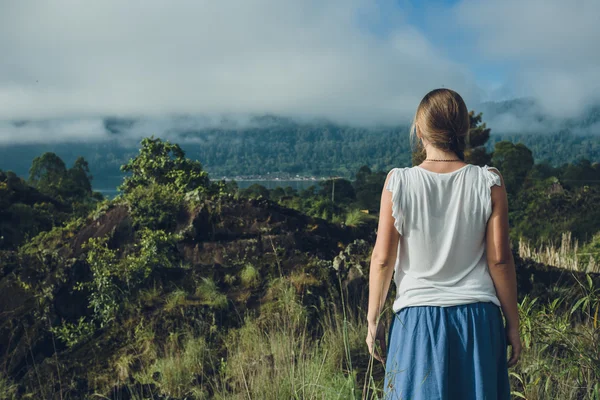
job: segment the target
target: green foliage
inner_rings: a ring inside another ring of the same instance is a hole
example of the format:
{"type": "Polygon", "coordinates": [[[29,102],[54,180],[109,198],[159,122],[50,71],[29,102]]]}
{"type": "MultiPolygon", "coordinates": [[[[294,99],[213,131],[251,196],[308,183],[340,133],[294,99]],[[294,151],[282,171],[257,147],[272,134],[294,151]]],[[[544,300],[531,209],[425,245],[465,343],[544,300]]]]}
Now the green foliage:
{"type": "Polygon", "coordinates": [[[60,157],[52,152],[46,152],[33,160],[29,173],[28,183],[43,193],[61,201],[68,201],[78,199],[88,199],[92,194],[91,181],[93,178],[89,170],[88,162],[82,157],[78,157],[71,168],[67,170],[66,165],[60,157]]]}
{"type": "Polygon", "coordinates": [[[170,293],[167,298],[164,306],[164,310],[168,312],[172,311],[181,307],[186,304],[187,294],[184,290],[178,289],[170,293]]]}
{"type": "Polygon", "coordinates": [[[534,164],[533,154],[526,146],[521,143],[516,144],[506,141],[496,143],[492,158],[492,164],[499,169],[503,177],[507,192],[511,196],[516,195],[534,164]]]}
{"type": "Polygon", "coordinates": [[[19,253],[33,255],[43,252],[44,250],[55,249],[59,247],[66,241],[74,237],[77,231],[82,228],[85,223],[84,218],[74,218],[67,222],[62,226],[56,226],[49,230],[41,232],[19,247],[19,253]]]}
{"type": "MultiPolygon", "coordinates": [[[[289,280],[279,278],[272,281],[259,317],[246,316],[241,328],[230,331],[225,340],[228,358],[220,363],[218,377],[219,381],[227,384],[216,385],[215,399],[242,399],[247,398],[274,399],[359,398],[362,387],[358,381],[362,373],[353,368],[348,356],[354,358],[365,357],[364,337],[366,330],[366,320],[355,317],[355,310],[351,311],[347,319],[339,312],[330,312],[331,308],[325,308],[323,313],[319,315],[318,323],[312,324],[300,295],[289,280]]],[[[373,399],[378,397],[369,396],[362,398],[373,399]]]]}
{"type": "Polygon", "coordinates": [[[586,244],[582,247],[581,252],[583,256],[589,256],[593,257],[596,261],[600,263],[600,230],[598,233],[594,234],[591,240],[586,244]]]}
{"type": "Polygon", "coordinates": [[[196,289],[195,294],[197,296],[201,299],[202,304],[212,307],[216,309],[225,309],[228,305],[228,301],[226,295],[219,292],[218,288],[216,284],[213,279],[207,278],[202,278],[199,284],[196,289]]]}
{"type": "Polygon", "coordinates": [[[573,162],[581,158],[594,161],[600,161],[600,142],[597,134],[583,135],[572,133],[568,131],[555,132],[557,133],[546,132],[534,134],[525,132],[516,134],[492,134],[486,146],[491,151],[496,143],[500,141],[509,141],[515,143],[522,143],[530,149],[535,157],[536,163],[545,162],[553,166],[558,166],[573,162]]]}
{"type": "Polygon", "coordinates": [[[354,186],[356,195],[357,205],[359,209],[365,209],[371,212],[379,210],[381,193],[387,174],[385,171],[373,172],[368,166],[364,165],[358,171],[354,182],[354,186]]]}
{"type": "Polygon", "coordinates": [[[260,197],[268,199],[270,196],[269,190],[265,187],[263,185],[257,184],[256,183],[251,185],[247,188],[241,190],[241,194],[246,197],[251,198],[258,198],[260,197]]]}
{"type": "Polygon", "coordinates": [[[63,185],[67,179],[67,171],[66,166],[62,159],[52,152],[47,152],[37,157],[33,161],[29,173],[28,183],[37,188],[42,192],[53,197],[58,197],[62,192],[63,185]]]}
{"type": "Polygon", "coordinates": [[[108,237],[90,238],[85,247],[87,251],[87,261],[90,267],[92,275],[91,281],[80,283],[76,288],[80,290],[85,289],[89,290],[89,305],[93,312],[93,319],[102,327],[109,325],[117,316],[122,307],[123,301],[127,299],[143,285],[156,268],[172,268],[175,264],[176,253],[174,249],[175,243],[180,239],[180,235],[170,234],[160,230],[154,231],[147,229],[143,229],[139,232],[140,240],[135,246],[135,251],[119,259],[116,250],[108,248],[108,237]]]}
{"type": "Polygon", "coordinates": [[[370,219],[369,215],[359,210],[352,210],[347,213],[345,221],[345,225],[347,226],[354,227],[358,227],[363,225],[370,219]]]}
{"type": "Polygon", "coordinates": [[[88,162],[84,158],[80,156],[76,160],[70,170],[68,171],[70,179],[73,184],[75,190],[80,190],[82,193],[82,195],[91,194],[92,190],[91,182],[93,177],[90,173],[89,166],[88,162]]]}
{"type": "Polygon", "coordinates": [[[137,187],[155,184],[169,186],[176,192],[186,192],[196,189],[204,190],[209,188],[210,181],[207,172],[203,170],[201,162],[191,160],[185,157],[185,153],[179,145],[153,137],[142,139],[140,153],[126,164],[121,166],[121,171],[130,172],[131,176],[126,177],[118,189],[127,194],[137,187]]]}
{"type": "Polygon", "coordinates": [[[107,245],[108,237],[102,237],[98,238],[90,238],[84,248],[88,249],[87,256],[87,261],[90,267],[93,279],[89,282],[82,283],[76,288],[80,290],[85,288],[89,289],[90,293],[89,298],[89,305],[93,312],[94,320],[99,322],[100,327],[104,327],[113,321],[121,305],[122,292],[118,282],[118,278],[121,272],[118,258],[115,250],[109,249],[107,245]]]}
{"type": "Polygon", "coordinates": [[[161,230],[152,230],[145,228],[136,233],[139,237],[139,242],[135,245],[136,251],[127,255],[124,259],[123,277],[129,289],[136,288],[146,281],[155,268],[172,268],[176,266],[177,255],[176,244],[181,239],[181,235],[169,233],[161,230]]]}
{"type": "Polygon", "coordinates": [[[600,337],[598,329],[598,289],[588,282],[582,283],[583,291],[574,290],[546,303],[539,302],[537,298],[525,297],[519,305],[519,310],[521,325],[521,335],[524,347],[521,360],[511,372],[513,392],[514,397],[528,399],[541,399],[552,398],[569,400],[582,399],[597,399],[600,392],[600,363],[600,337]]]}
{"type": "Polygon", "coordinates": [[[159,389],[160,394],[174,398],[185,398],[204,399],[208,399],[208,393],[205,392],[197,378],[206,374],[205,367],[210,355],[206,340],[202,337],[187,337],[181,340],[177,334],[172,334],[168,339],[163,351],[164,355],[156,360],[154,364],[147,369],[146,374],[156,376],[156,383],[159,389]]]}
{"type": "Polygon", "coordinates": [[[353,186],[351,181],[344,179],[337,179],[333,179],[323,180],[319,182],[320,189],[318,193],[320,196],[333,198],[331,200],[337,203],[348,204],[356,199],[356,194],[353,186]]]}
{"type": "Polygon", "coordinates": [[[130,213],[134,228],[139,229],[145,228],[169,231],[174,229],[179,215],[183,209],[184,205],[184,194],[173,190],[172,185],[152,183],[146,186],[134,186],[123,196],[129,205],[130,213]]]}
{"type": "Polygon", "coordinates": [[[468,163],[482,166],[490,164],[491,156],[487,151],[485,146],[489,139],[491,130],[482,120],[482,112],[476,115],[474,111],[470,111],[469,115],[470,121],[470,129],[467,143],[468,143],[465,153],[465,161],[468,163]]]}
{"type": "Polygon", "coordinates": [[[570,190],[563,187],[557,178],[553,177],[540,182],[532,183],[523,187],[509,204],[511,232],[513,240],[517,240],[522,236],[530,240],[537,246],[545,242],[560,242],[562,232],[572,232],[574,238],[580,242],[588,242],[594,234],[600,231],[600,209],[597,205],[600,201],[600,185],[575,188],[570,190]]]}
{"type": "Polygon", "coordinates": [[[40,192],[28,185],[20,178],[10,171],[6,172],[0,171],[0,249],[14,249],[39,233],[63,222],[71,216],[62,210],[57,209],[56,205],[50,202],[52,199],[44,197],[40,192]]]}
{"type": "Polygon", "coordinates": [[[260,276],[259,272],[253,265],[248,263],[240,272],[240,278],[243,285],[248,288],[257,288],[260,283],[260,276]]]}
{"type": "Polygon", "coordinates": [[[367,162],[373,169],[384,169],[395,164],[408,165],[410,161],[410,149],[406,127],[362,128],[338,125],[330,123],[299,123],[278,117],[258,117],[254,127],[246,127],[241,133],[239,129],[207,129],[196,133],[206,144],[192,149],[193,157],[202,160],[205,165],[210,166],[211,176],[264,175],[277,172],[283,175],[293,176],[297,174],[310,175],[337,175],[349,178],[356,169],[367,162]]]}
{"type": "Polygon", "coordinates": [[[327,220],[332,220],[336,216],[342,215],[344,211],[343,205],[333,202],[332,202],[330,198],[315,197],[315,199],[311,199],[311,201],[307,202],[308,207],[304,210],[308,215],[327,220]]]}
{"type": "Polygon", "coordinates": [[[0,373],[0,400],[15,400],[18,398],[17,395],[18,386],[13,383],[9,378],[4,375],[4,373],[0,373]]]}
{"type": "Polygon", "coordinates": [[[81,316],[77,322],[77,323],[64,322],[60,325],[50,328],[50,331],[70,348],[91,338],[96,331],[95,325],[81,316]]]}
{"type": "Polygon", "coordinates": [[[0,249],[14,249],[39,233],[53,228],[64,223],[71,218],[76,218],[87,215],[89,211],[93,210],[98,199],[91,191],[91,177],[87,163],[82,157],[78,158],[71,169],[67,170],[63,161],[55,153],[45,153],[33,160],[28,183],[10,171],[5,172],[0,169],[0,249]]]}
{"type": "Polygon", "coordinates": [[[598,184],[600,177],[600,163],[592,164],[588,159],[579,159],[574,162],[564,165],[556,170],[558,171],[560,177],[560,181],[568,188],[573,188],[589,186],[591,184],[598,184]]]}

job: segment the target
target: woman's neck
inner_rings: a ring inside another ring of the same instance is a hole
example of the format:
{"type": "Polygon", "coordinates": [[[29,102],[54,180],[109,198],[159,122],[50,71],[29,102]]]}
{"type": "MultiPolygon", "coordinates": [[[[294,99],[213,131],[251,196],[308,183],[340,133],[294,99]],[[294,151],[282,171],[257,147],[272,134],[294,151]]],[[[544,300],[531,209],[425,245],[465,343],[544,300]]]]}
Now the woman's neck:
{"type": "Polygon", "coordinates": [[[426,159],[431,160],[431,159],[440,160],[459,160],[459,158],[455,152],[451,151],[446,151],[439,149],[435,148],[432,146],[427,146],[425,150],[426,150],[426,159]]]}

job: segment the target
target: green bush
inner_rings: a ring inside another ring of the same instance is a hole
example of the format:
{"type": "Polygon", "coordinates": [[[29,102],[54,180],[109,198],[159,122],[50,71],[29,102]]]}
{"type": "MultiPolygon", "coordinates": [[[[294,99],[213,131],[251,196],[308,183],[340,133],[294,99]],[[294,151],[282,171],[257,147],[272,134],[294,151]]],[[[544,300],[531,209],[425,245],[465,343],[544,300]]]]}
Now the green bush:
{"type": "Polygon", "coordinates": [[[138,232],[139,242],[135,244],[133,252],[129,253],[125,257],[119,258],[116,251],[108,247],[108,237],[92,238],[83,246],[87,251],[87,259],[93,278],[88,282],[78,284],[75,288],[81,290],[85,288],[89,290],[89,305],[93,312],[94,319],[102,327],[112,322],[122,308],[123,302],[137,292],[145,284],[152,273],[157,268],[173,268],[176,264],[175,243],[180,239],[180,235],[170,234],[160,230],[154,231],[145,228],[138,232]]]}
{"type": "Polygon", "coordinates": [[[151,184],[147,186],[137,186],[132,188],[124,197],[130,209],[131,218],[135,229],[147,228],[157,230],[162,230],[169,231],[174,229],[177,223],[177,219],[184,207],[184,194],[175,191],[172,185],[151,184]]]}
{"type": "Polygon", "coordinates": [[[247,264],[240,272],[240,278],[243,286],[247,288],[255,288],[259,286],[260,282],[260,275],[258,270],[251,264],[247,264]]]}
{"type": "Polygon", "coordinates": [[[223,309],[227,308],[228,304],[227,296],[219,292],[217,286],[213,280],[209,278],[202,278],[200,283],[196,289],[195,295],[201,299],[202,304],[218,309],[223,309]]]}
{"type": "Polygon", "coordinates": [[[203,170],[201,163],[196,160],[191,160],[185,157],[185,153],[179,146],[152,136],[142,140],[138,155],[120,168],[124,172],[130,172],[131,176],[126,177],[118,189],[127,194],[136,188],[157,184],[170,186],[174,192],[182,193],[201,188],[209,189],[211,185],[207,172],[203,170]]]}

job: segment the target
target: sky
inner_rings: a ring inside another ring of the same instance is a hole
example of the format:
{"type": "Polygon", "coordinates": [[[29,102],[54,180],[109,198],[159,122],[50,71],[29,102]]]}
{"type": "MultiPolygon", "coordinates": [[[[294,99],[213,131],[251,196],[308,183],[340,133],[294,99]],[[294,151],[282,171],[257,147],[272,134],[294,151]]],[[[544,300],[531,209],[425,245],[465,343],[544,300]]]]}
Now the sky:
{"type": "Polygon", "coordinates": [[[421,98],[431,89],[444,86],[459,91],[471,109],[486,101],[497,101],[520,97],[534,97],[543,113],[559,118],[577,117],[591,105],[600,104],[600,53],[597,42],[600,35],[600,0],[591,0],[317,0],[109,0],[86,2],[80,0],[20,1],[0,0],[0,143],[105,137],[102,116],[140,117],[159,120],[174,115],[195,115],[217,119],[219,115],[240,116],[269,113],[299,118],[327,118],[337,122],[362,125],[403,123],[412,117],[421,98]],[[34,124],[12,124],[16,120],[35,120],[34,124]]]}

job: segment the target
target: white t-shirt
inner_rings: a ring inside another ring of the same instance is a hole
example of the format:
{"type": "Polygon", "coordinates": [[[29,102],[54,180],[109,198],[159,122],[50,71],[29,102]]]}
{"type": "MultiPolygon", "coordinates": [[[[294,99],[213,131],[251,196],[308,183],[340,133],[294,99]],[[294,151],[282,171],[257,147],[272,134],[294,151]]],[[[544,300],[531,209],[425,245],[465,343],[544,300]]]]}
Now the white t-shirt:
{"type": "Polygon", "coordinates": [[[486,226],[492,210],[491,189],[493,185],[501,185],[500,177],[487,166],[481,167],[469,164],[449,173],[435,173],[420,167],[394,168],[389,172],[390,178],[386,187],[392,194],[392,208],[395,226],[400,234],[396,264],[394,268],[394,276],[397,292],[393,307],[395,312],[405,307],[418,305],[451,306],[483,301],[500,305],[488,268],[485,249],[486,226]]]}

